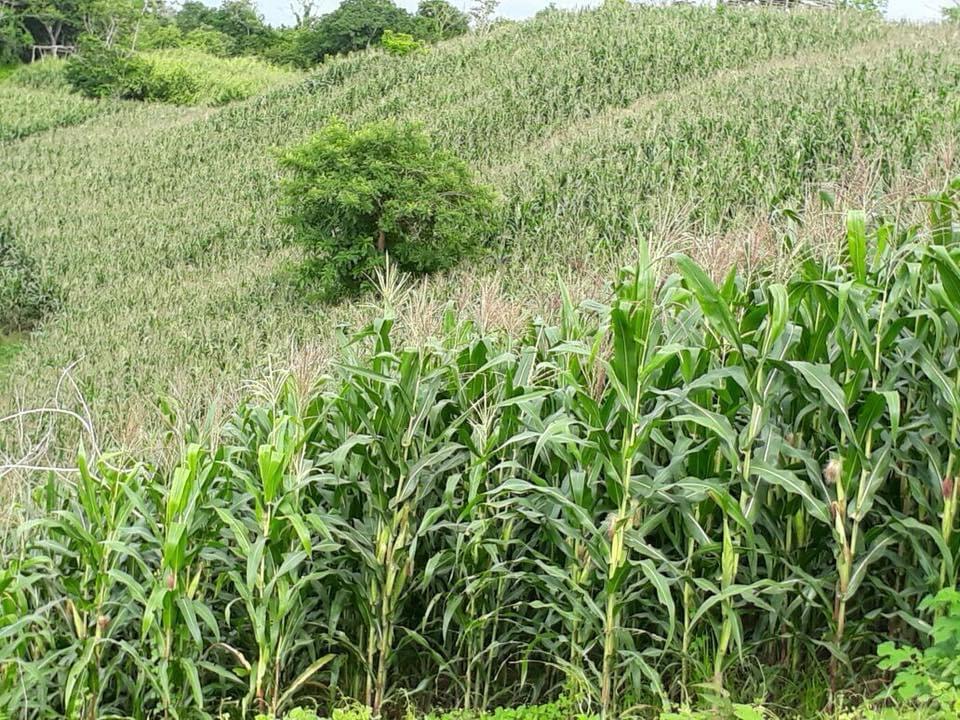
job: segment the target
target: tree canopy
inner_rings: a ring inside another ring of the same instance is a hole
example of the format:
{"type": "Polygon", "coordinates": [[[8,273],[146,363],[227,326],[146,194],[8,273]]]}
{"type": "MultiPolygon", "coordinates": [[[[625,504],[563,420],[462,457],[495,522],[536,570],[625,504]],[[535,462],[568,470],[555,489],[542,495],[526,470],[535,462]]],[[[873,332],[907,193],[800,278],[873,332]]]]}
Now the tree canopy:
{"type": "Polygon", "coordinates": [[[434,144],[418,125],[383,121],[354,129],[335,121],[304,144],[285,151],[280,162],[291,174],[284,187],[290,220],[309,257],[308,276],[318,283],[322,294],[332,299],[344,292],[358,289],[384,261],[387,251],[400,269],[420,274],[449,268],[479,250],[495,227],[496,210],[493,190],[476,182],[467,164],[434,144]]]}
{"type": "Polygon", "coordinates": [[[409,35],[419,42],[436,42],[467,32],[470,18],[446,0],[423,0],[414,15],[389,0],[345,0],[329,14],[317,15],[315,0],[301,0],[295,5],[296,27],[275,29],[266,23],[253,0],[224,0],[217,8],[198,0],[186,0],[176,10],[164,0],[0,0],[0,62],[31,59],[35,55],[70,51],[84,37],[110,48],[116,46],[124,50],[189,47],[222,56],[261,55],[272,61],[309,67],[329,56],[358,50],[379,44],[385,31],[409,35]]]}

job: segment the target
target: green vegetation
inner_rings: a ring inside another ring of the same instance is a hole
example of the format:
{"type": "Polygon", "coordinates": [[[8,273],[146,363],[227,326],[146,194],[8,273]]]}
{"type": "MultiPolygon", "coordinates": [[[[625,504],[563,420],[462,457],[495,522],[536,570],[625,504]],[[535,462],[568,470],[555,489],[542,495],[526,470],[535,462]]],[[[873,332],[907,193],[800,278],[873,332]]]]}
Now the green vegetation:
{"type": "Polygon", "coordinates": [[[381,46],[390,53],[397,55],[404,55],[423,49],[423,44],[411,35],[406,33],[397,33],[390,30],[385,30],[381,38],[381,46]]]}
{"type": "MultiPolygon", "coordinates": [[[[330,56],[364,49],[380,44],[384,37],[406,35],[418,42],[433,42],[449,39],[466,33],[468,29],[468,17],[446,0],[425,0],[420,3],[417,13],[412,15],[391,0],[344,0],[334,11],[312,22],[305,23],[294,36],[291,63],[302,66],[315,65],[330,56]]],[[[388,48],[391,41],[387,40],[383,45],[388,48]]]]}
{"type": "MultiPolygon", "coordinates": [[[[897,670],[891,693],[903,701],[933,704],[944,712],[960,713],[960,614],[960,591],[951,587],[942,590],[934,597],[926,599],[920,606],[922,610],[934,610],[935,617],[931,634],[934,643],[922,651],[912,647],[896,648],[892,642],[883,643],[879,648],[879,654],[883,659],[880,665],[884,670],[897,670]]],[[[951,527],[956,510],[955,476],[948,475],[943,484],[944,497],[953,499],[953,505],[946,508],[944,514],[944,528],[951,527]]]]}
{"type": "Polygon", "coordinates": [[[10,81],[0,84],[0,141],[12,140],[24,137],[53,128],[78,124],[116,109],[115,106],[108,105],[67,93],[12,86],[10,81]]]}
{"type": "Polygon", "coordinates": [[[64,74],[67,61],[56,59],[48,59],[32,63],[11,66],[8,81],[19,86],[45,90],[65,90],[69,87],[64,74]]]}
{"type": "Polygon", "coordinates": [[[19,335],[0,335],[0,376],[3,376],[8,370],[9,366],[17,352],[22,348],[22,343],[19,335]]]}
{"type": "Polygon", "coordinates": [[[304,145],[285,151],[280,162],[293,176],[284,186],[285,200],[292,212],[290,219],[311,261],[307,273],[319,283],[321,294],[334,299],[345,290],[356,289],[383,267],[387,253],[401,270],[418,274],[453,268],[461,259],[475,255],[496,230],[496,210],[492,190],[476,184],[468,167],[449,153],[435,148],[419,127],[383,121],[352,130],[340,122],[331,124],[304,145]]]}
{"type": "Polygon", "coordinates": [[[477,30],[421,52],[394,52],[463,33],[466,17],[442,1],[425,0],[414,17],[381,0],[352,0],[320,19],[305,0],[295,29],[268,29],[246,0],[167,11],[122,0],[96,0],[79,21],[67,0],[15,0],[23,30],[83,46],[69,61],[29,65],[0,82],[0,129],[0,197],[4,197],[0,283],[0,716],[20,719],[345,720],[716,720],[952,718],[957,710],[960,417],[960,185],[960,52],[953,28],[885,25],[875,13],[635,7],[618,1],[588,12],[545,11],[530,23],[492,23],[489,1],[470,12],[477,30]],[[293,65],[324,62],[303,80],[261,59],[293,65]],[[71,93],[67,80],[104,100],[71,93]],[[72,100],[91,111],[74,120],[72,100]]]}
{"type": "Polygon", "coordinates": [[[799,207],[805,195],[863,165],[876,164],[881,187],[935,162],[948,171],[957,156],[942,152],[954,134],[958,63],[953,39],[937,30],[909,31],[842,14],[716,13],[700,9],[614,9],[577,14],[557,13],[399,58],[367,52],[329,61],[305,83],[207,115],[134,107],[66,135],[26,138],[13,153],[0,154],[0,190],[19,235],[72,300],[16,360],[27,402],[42,403],[58,380],[56,370],[84,358],[74,371],[106,433],[123,426],[154,439],[161,423],[152,398],[168,395],[201,418],[211,397],[232,392],[263,367],[296,363],[301,351],[326,353],[336,347],[336,325],[364,323],[370,313],[354,303],[319,312],[290,292],[286,268],[302,264],[280,207],[275,149],[306,141],[335,115],[353,127],[385,118],[420,122],[437,147],[459,156],[504,198],[506,225],[489,258],[464,273],[438,277],[422,290],[427,309],[409,333],[432,325],[447,301],[473,308],[478,287],[522,319],[555,305],[555,275],[571,275],[571,257],[602,276],[632,252],[635,230],[669,226],[677,240],[711,231],[737,236],[777,209],[799,207]],[[839,127],[848,141],[833,145],[839,127]],[[649,48],[641,58],[627,47],[649,48]]]}
{"type": "Polygon", "coordinates": [[[96,102],[69,92],[69,87],[64,75],[65,61],[46,60],[41,62],[12,67],[8,76],[0,82],[0,141],[17,139],[54,128],[79,124],[120,109],[118,104],[109,102],[96,102]]]}
{"type": "Polygon", "coordinates": [[[222,105],[232,101],[244,99],[296,77],[293,73],[253,58],[221,58],[198,50],[186,49],[155,50],[128,55],[104,46],[89,46],[68,61],[66,76],[72,86],[89,97],[110,97],[165,102],[181,105],[222,105]]]}
{"type": "Polygon", "coordinates": [[[49,286],[41,279],[35,263],[14,240],[8,231],[0,226],[0,334],[7,334],[30,329],[55,305],[54,294],[49,286]]]}
{"type": "Polygon", "coordinates": [[[153,0],[6,0],[0,3],[0,66],[47,56],[55,57],[73,53],[79,46],[80,52],[110,66],[112,59],[95,49],[102,47],[126,57],[140,50],[192,49],[220,57],[256,57],[264,61],[303,68],[314,66],[330,56],[375,46],[386,31],[409,35],[421,43],[450,39],[468,32],[468,16],[445,0],[425,0],[413,15],[390,0],[348,0],[326,15],[315,16],[315,0],[303,0],[293,8],[297,24],[291,28],[268,27],[252,0],[224,0],[215,7],[193,0],[181,3],[153,0]]]}
{"type": "MultiPolygon", "coordinates": [[[[16,533],[3,587],[6,606],[20,609],[0,641],[5,708],[14,716],[186,715],[228,707],[279,715],[296,705],[334,706],[345,696],[371,708],[372,715],[403,712],[407,702],[483,712],[503,703],[548,702],[566,689],[574,703],[567,711],[501,712],[492,716],[550,718],[586,712],[614,718],[629,708],[648,717],[679,702],[788,702],[798,674],[826,696],[877,672],[870,659],[883,640],[923,640],[932,614],[935,643],[923,656],[923,675],[953,682],[956,660],[956,593],[921,606],[923,596],[957,586],[960,549],[955,529],[960,431],[960,231],[960,181],[930,200],[930,231],[850,214],[836,259],[805,259],[790,278],[732,270],[719,285],[682,253],[654,262],[641,245],[637,264],[620,272],[611,304],[564,302],[557,325],[535,322],[516,338],[448,318],[443,334],[425,346],[396,346],[390,310],[344,345],[343,356],[315,386],[301,390],[287,377],[269,396],[245,403],[215,430],[191,431],[174,467],[135,464],[114,456],[80,458],[75,486],[49,481],[36,492],[46,512],[16,533]]],[[[892,667],[919,655],[882,649],[892,667]]],[[[734,717],[763,717],[754,709],[731,707],[734,717]]]]}

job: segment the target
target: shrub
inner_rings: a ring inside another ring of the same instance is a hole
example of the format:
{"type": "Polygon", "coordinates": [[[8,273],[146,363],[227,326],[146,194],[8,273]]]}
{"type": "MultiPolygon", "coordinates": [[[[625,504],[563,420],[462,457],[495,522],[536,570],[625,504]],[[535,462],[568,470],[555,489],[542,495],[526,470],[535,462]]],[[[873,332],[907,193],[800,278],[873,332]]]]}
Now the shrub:
{"type": "Polygon", "coordinates": [[[878,649],[881,669],[898,671],[888,692],[904,702],[937,703],[943,710],[960,713],[960,591],[952,588],[946,588],[923,602],[920,607],[935,612],[931,646],[923,650],[908,646],[898,647],[892,642],[882,643],[878,649]]]}
{"type": "Polygon", "coordinates": [[[549,703],[529,705],[522,705],[515,707],[500,707],[487,712],[456,710],[437,715],[433,714],[427,715],[423,720],[597,720],[597,716],[583,714],[578,712],[575,701],[569,695],[563,695],[556,701],[549,703]]]}
{"type": "Polygon", "coordinates": [[[132,99],[143,99],[149,70],[147,66],[138,56],[124,53],[99,41],[88,40],[81,44],[81,50],[67,61],[65,75],[70,85],[88,97],[100,98],[107,97],[118,97],[132,99]]]}
{"type": "Polygon", "coordinates": [[[447,152],[436,147],[418,125],[383,122],[373,123],[354,130],[336,121],[306,143],[283,153],[280,163],[293,174],[285,186],[285,198],[299,239],[311,257],[310,272],[320,283],[322,292],[331,298],[336,292],[358,288],[372,271],[381,266],[387,251],[400,269],[421,274],[448,268],[477,250],[494,230],[495,205],[492,190],[476,182],[466,164],[447,152]]]}
{"type": "Polygon", "coordinates": [[[181,47],[189,47],[219,57],[227,57],[233,53],[234,39],[222,32],[209,28],[195,28],[184,35],[181,42],[181,47]]]}
{"type": "Polygon", "coordinates": [[[400,55],[405,55],[419,50],[423,47],[423,43],[419,41],[411,35],[406,33],[395,32],[391,30],[385,30],[381,39],[381,46],[391,54],[400,55]]]}
{"type": "Polygon", "coordinates": [[[54,294],[49,286],[41,281],[35,264],[14,241],[10,233],[0,227],[0,333],[17,332],[31,329],[54,305],[54,294]]]}
{"type": "Polygon", "coordinates": [[[179,27],[173,23],[152,22],[142,27],[137,44],[137,50],[167,49],[179,47],[183,45],[184,36],[179,27]]]}

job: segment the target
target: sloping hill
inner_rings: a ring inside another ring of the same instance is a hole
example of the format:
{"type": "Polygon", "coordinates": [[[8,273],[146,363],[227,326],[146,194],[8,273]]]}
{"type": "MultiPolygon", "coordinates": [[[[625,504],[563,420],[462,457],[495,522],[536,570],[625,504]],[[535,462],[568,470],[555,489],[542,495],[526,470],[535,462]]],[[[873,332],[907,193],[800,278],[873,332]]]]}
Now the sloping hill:
{"type": "Polygon", "coordinates": [[[558,272],[576,284],[598,286],[609,268],[632,250],[635,230],[680,236],[721,237],[750,227],[776,207],[797,206],[808,191],[844,176],[851,166],[876,165],[879,179],[889,184],[900,172],[919,172],[956,137],[960,112],[960,41],[946,30],[893,27],[857,14],[623,8],[577,13],[556,12],[400,59],[373,52],[330,62],[306,82],[223,110],[129,107],[77,127],[59,129],[0,145],[0,205],[7,222],[63,292],[63,309],[18,353],[0,397],[37,405],[51,394],[61,368],[77,361],[74,376],[100,420],[118,442],[140,442],[158,427],[152,403],[157,395],[175,396],[191,416],[272,364],[315,363],[330,351],[337,324],[357,322],[367,311],[362,303],[322,308],[299,299],[283,270],[299,260],[277,208],[278,171],[272,149],[303,139],[334,115],[354,123],[392,116],[419,121],[442,143],[469,161],[500,191],[509,210],[501,250],[484,265],[428,280],[408,296],[407,333],[428,334],[446,303],[506,326],[521,316],[550,309],[558,272]]]}

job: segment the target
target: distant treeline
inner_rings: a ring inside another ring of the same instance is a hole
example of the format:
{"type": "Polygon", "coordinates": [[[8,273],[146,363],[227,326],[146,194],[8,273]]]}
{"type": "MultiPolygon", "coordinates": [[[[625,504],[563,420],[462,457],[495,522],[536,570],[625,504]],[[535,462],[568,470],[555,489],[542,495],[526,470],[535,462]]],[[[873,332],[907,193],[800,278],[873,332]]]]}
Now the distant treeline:
{"type": "MultiPolygon", "coordinates": [[[[226,0],[216,9],[194,0],[190,0],[175,9],[164,0],[0,0],[0,65],[33,60],[43,56],[71,54],[88,41],[128,51],[182,47],[196,48],[222,57],[256,55],[276,63],[301,67],[315,66],[326,57],[368,47],[379,42],[385,31],[404,33],[421,42],[433,42],[464,34],[469,28],[469,16],[445,0],[422,0],[415,14],[397,6],[392,0],[345,0],[333,11],[325,15],[316,14],[314,0],[301,0],[294,9],[295,25],[278,29],[267,24],[252,0],[226,0]]],[[[483,8],[475,18],[481,22],[492,13],[493,7],[483,8]]]]}

